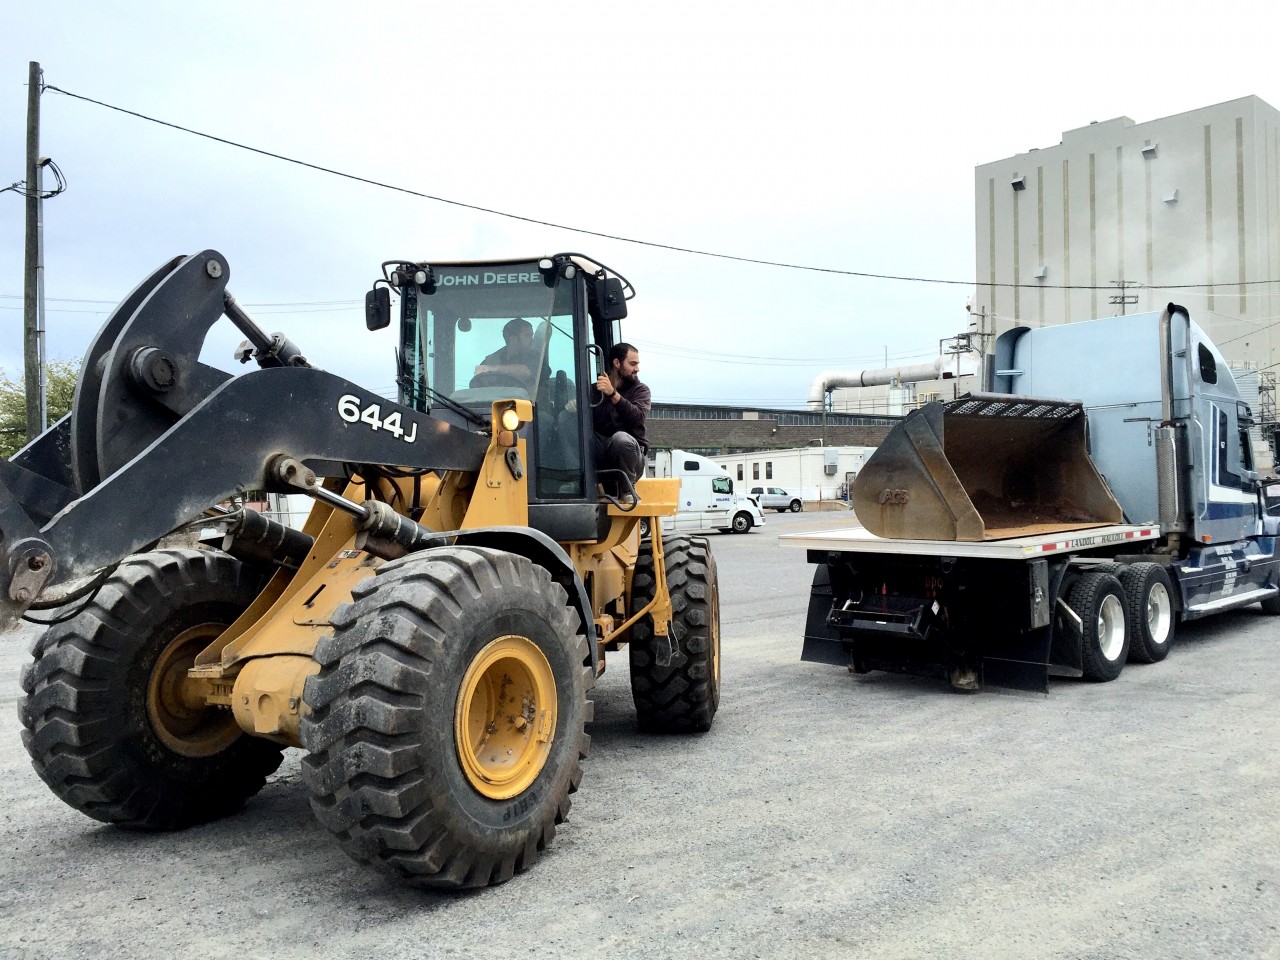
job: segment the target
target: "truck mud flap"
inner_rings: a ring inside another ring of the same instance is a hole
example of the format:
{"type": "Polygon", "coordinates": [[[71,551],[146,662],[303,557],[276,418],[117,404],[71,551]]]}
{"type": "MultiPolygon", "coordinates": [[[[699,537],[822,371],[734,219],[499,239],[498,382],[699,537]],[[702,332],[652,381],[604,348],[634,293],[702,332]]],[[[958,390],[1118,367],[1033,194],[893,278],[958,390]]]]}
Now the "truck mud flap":
{"type": "Polygon", "coordinates": [[[834,596],[828,566],[822,563],[815,568],[801,657],[803,661],[845,666],[858,673],[881,671],[948,680],[960,690],[992,687],[1043,693],[1048,691],[1051,629],[1045,627],[1014,634],[991,633],[971,639],[964,650],[952,644],[936,602],[920,598],[872,596],[866,599],[834,596]]]}

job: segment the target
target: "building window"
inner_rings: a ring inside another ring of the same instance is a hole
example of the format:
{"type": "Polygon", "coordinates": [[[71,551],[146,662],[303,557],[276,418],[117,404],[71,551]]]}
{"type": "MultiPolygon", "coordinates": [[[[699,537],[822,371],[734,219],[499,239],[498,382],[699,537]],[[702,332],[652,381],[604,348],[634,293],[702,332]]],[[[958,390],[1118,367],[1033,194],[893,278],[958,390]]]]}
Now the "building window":
{"type": "Polygon", "coordinates": [[[765,462],[765,479],[773,479],[772,462],[765,462]]]}
{"type": "Polygon", "coordinates": [[[737,464],[737,479],[741,482],[744,478],[744,464],[737,464]]]}
{"type": "Polygon", "coordinates": [[[758,462],[753,464],[753,480],[760,480],[760,467],[758,462]]]}

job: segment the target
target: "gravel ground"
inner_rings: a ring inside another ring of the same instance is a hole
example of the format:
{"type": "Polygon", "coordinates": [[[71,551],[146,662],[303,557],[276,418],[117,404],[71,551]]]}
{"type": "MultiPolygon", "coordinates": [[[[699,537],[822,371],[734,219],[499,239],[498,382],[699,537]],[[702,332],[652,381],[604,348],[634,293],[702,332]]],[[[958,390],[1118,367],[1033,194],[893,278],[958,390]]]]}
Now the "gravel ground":
{"type": "Polygon", "coordinates": [[[19,740],[17,677],[30,636],[0,639],[0,957],[380,957],[512,956],[717,957],[1280,958],[1280,655],[1276,622],[1255,608],[1186,626],[1168,662],[1128,668],[1114,684],[1055,681],[1048,696],[988,692],[963,696],[934,681],[877,674],[864,677],[798,660],[810,569],[801,550],[778,544],[777,534],[849,521],[836,515],[775,515],[751,535],[710,537],[720,567],[724,650],[723,698],[713,731],[697,737],[649,737],[635,733],[625,654],[615,656],[596,690],[591,755],[569,820],[536,868],[501,887],[464,895],[441,895],[402,888],[347,859],[311,817],[295,751],[263,791],[232,819],[173,835],[144,834],[104,827],[60,804],[35,776],[19,740]]]}

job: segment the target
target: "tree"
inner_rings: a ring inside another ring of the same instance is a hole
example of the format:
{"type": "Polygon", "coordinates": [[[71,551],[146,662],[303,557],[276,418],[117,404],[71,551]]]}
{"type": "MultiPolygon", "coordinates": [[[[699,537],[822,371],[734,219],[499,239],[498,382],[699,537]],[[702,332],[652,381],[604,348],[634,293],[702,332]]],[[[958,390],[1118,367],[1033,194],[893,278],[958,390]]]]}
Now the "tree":
{"type": "MultiPolygon", "coordinates": [[[[23,381],[11,379],[4,370],[0,368],[0,454],[7,459],[26,445],[26,393],[23,381]]],[[[48,423],[52,425],[69,412],[80,367],[82,362],[78,360],[51,361],[46,364],[46,395],[48,423]]]]}

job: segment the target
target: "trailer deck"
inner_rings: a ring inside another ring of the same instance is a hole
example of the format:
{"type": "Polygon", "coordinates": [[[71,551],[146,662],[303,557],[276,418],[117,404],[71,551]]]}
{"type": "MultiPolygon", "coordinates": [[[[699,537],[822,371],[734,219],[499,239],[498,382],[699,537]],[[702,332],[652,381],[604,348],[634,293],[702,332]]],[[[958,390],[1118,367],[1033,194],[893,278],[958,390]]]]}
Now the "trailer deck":
{"type": "Polygon", "coordinates": [[[1158,525],[1111,524],[1084,528],[1074,531],[1028,535],[999,540],[976,541],[888,539],[878,537],[859,525],[821,531],[787,534],[778,538],[788,545],[819,551],[1003,559],[1032,559],[1128,543],[1157,539],[1161,533],[1158,525]]]}

